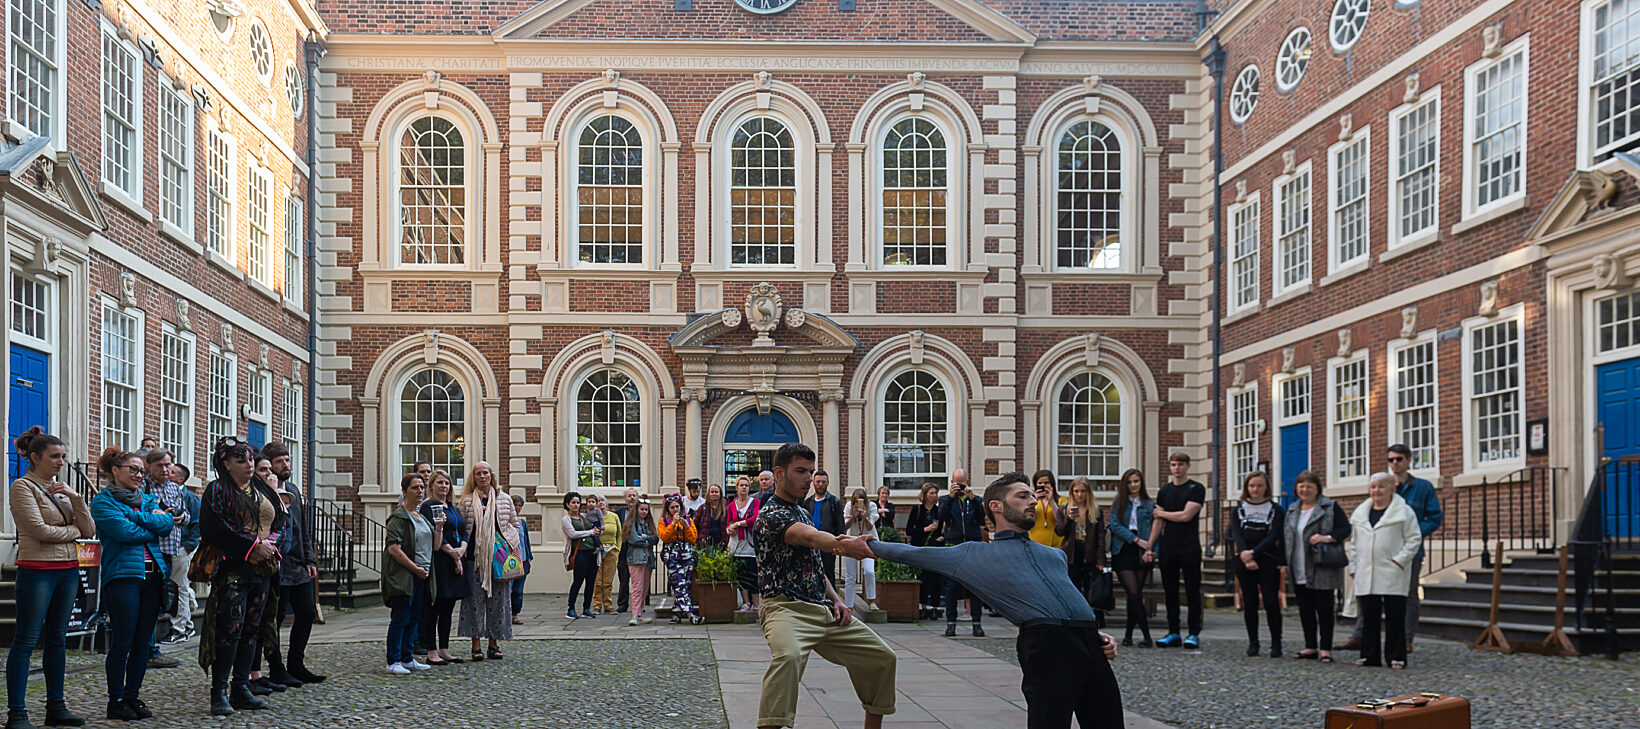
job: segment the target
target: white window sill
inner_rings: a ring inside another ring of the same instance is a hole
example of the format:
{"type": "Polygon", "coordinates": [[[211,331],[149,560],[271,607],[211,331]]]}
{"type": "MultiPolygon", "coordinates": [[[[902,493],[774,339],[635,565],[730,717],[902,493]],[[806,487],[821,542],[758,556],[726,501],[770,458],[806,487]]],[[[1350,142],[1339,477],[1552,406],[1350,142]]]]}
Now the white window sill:
{"type": "Polygon", "coordinates": [[[282,300],[282,307],[289,313],[305,321],[310,320],[306,311],[302,309],[300,303],[287,298],[282,300]]]}
{"type": "Polygon", "coordinates": [[[234,277],[242,280],[246,278],[245,272],[239,269],[236,265],[213,250],[208,252],[207,257],[210,263],[224,270],[234,277]]]}
{"type": "Polygon", "coordinates": [[[1364,256],[1358,260],[1344,266],[1320,279],[1318,285],[1325,287],[1363,272],[1370,268],[1371,260],[1370,256],[1364,256]]]}
{"type": "Polygon", "coordinates": [[[1220,323],[1222,327],[1254,316],[1262,312],[1263,308],[1263,303],[1256,303],[1245,308],[1238,310],[1223,317],[1220,323]]]}
{"type": "Polygon", "coordinates": [[[1306,282],[1273,297],[1268,300],[1265,306],[1272,309],[1281,304],[1290,301],[1311,292],[1312,287],[1310,283],[1306,282]]]}
{"type": "Polygon", "coordinates": [[[1434,228],[1428,231],[1404,240],[1393,245],[1379,256],[1379,262],[1387,262],[1436,243],[1441,239],[1439,228],[1434,228]]]}
{"type": "Polygon", "coordinates": [[[251,289],[256,292],[265,296],[271,300],[278,302],[283,298],[269,286],[254,278],[248,278],[248,283],[251,289]]]}
{"type": "Polygon", "coordinates": [[[894,281],[951,281],[956,282],[964,281],[981,282],[989,273],[987,269],[970,270],[957,270],[942,268],[920,268],[907,268],[879,269],[850,272],[846,274],[849,280],[861,282],[894,281]]]}
{"type": "Polygon", "coordinates": [[[1452,226],[1451,231],[1455,236],[1476,227],[1525,209],[1529,208],[1529,199],[1525,194],[1521,194],[1507,202],[1499,203],[1494,203],[1487,209],[1470,215],[1452,226]]]}
{"type": "Polygon", "coordinates": [[[1369,477],[1364,476],[1339,480],[1328,484],[1326,488],[1326,495],[1335,499],[1341,496],[1348,496],[1367,495],[1369,486],[1369,477]]]}
{"type": "Polygon", "coordinates": [[[1094,269],[1077,270],[1067,269],[1059,269],[1051,271],[1021,272],[1020,279],[1033,283],[1073,283],[1077,284],[1098,283],[1137,284],[1157,284],[1162,281],[1164,274],[1159,272],[1134,272],[1118,270],[1094,269]]]}
{"type": "Polygon", "coordinates": [[[203,245],[194,239],[192,235],[167,221],[161,220],[159,227],[161,234],[197,254],[203,252],[203,245]]]}
{"type": "Polygon", "coordinates": [[[153,221],[153,215],[142,206],[141,202],[133,198],[116,186],[105,181],[102,185],[101,192],[103,196],[141,219],[145,223],[153,221]]]}
{"type": "Polygon", "coordinates": [[[1467,487],[1480,485],[1484,482],[1495,483],[1508,476],[1515,474],[1525,467],[1524,461],[1514,461],[1503,465],[1495,464],[1489,464],[1483,469],[1478,469],[1467,471],[1452,478],[1451,485],[1455,487],[1467,487]]]}
{"type": "Polygon", "coordinates": [[[358,269],[358,275],[363,281],[417,280],[422,281],[436,280],[441,281],[469,281],[473,282],[498,281],[503,273],[499,270],[491,271],[477,271],[465,268],[457,269],[435,268],[401,268],[397,269],[358,269]]]}
{"type": "Polygon", "coordinates": [[[537,277],[543,281],[559,282],[573,280],[630,281],[671,281],[680,277],[681,271],[658,270],[634,267],[581,266],[566,268],[557,268],[537,265],[537,277]]]}

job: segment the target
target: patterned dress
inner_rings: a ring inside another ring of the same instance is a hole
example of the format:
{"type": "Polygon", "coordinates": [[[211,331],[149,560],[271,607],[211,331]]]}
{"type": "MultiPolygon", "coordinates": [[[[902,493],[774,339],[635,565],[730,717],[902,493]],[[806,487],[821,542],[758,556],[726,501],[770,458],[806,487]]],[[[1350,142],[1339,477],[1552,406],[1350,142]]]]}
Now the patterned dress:
{"type": "Polygon", "coordinates": [[[668,572],[668,582],[674,601],[674,616],[683,613],[694,614],[698,611],[692,597],[692,583],[694,578],[696,529],[692,519],[681,519],[669,524],[663,519],[658,529],[663,546],[661,555],[668,572]]]}

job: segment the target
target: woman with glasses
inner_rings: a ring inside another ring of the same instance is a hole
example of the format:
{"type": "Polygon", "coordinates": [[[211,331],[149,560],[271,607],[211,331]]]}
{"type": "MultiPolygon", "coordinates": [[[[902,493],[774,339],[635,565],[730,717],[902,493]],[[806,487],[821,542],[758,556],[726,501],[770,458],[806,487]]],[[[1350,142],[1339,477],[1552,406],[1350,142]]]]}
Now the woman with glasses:
{"type": "Polygon", "coordinates": [[[107,718],[111,720],[137,720],[153,716],[139,696],[148,665],[149,648],[164,596],[170,567],[159,548],[160,537],[170,532],[181,519],[161,507],[156,496],[141,493],[145,472],[142,458],[133,453],[108,447],[97,461],[99,472],[113,483],[95,495],[89,508],[101,546],[100,570],[102,609],[109,622],[105,671],[108,690],[107,718]]]}
{"type": "Polygon", "coordinates": [[[200,664],[209,671],[211,682],[211,713],[219,716],[232,715],[237,710],[261,710],[269,706],[249,690],[248,677],[256,651],[257,633],[279,563],[278,538],[284,525],[277,495],[264,479],[255,478],[252,446],[237,437],[220,440],[213,452],[212,465],[218,477],[205,488],[201,518],[202,546],[195,559],[205,561],[212,586],[201,633],[200,664]]]}

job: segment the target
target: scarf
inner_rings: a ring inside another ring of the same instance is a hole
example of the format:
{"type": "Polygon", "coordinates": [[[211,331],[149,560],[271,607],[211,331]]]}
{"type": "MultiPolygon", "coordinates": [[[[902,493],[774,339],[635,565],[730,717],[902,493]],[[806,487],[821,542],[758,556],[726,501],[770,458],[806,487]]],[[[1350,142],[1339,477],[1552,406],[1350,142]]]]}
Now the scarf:
{"type": "Polygon", "coordinates": [[[473,512],[473,564],[472,568],[477,575],[481,591],[488,597],[494,590],[492,565],[496,535],[499,528],[499,502],[504,496],[492,489],[487,495],[489,504],[485,506],[483,499],[486,495],[475,492],[471,497],[471,504],[473,512]]]}
{"type": "Polygon", "coordinates": [[[116,485],[105,490],[117,501],[135,510],[141,510],[143,494],[138,489],[127,489],[116,485]]]}

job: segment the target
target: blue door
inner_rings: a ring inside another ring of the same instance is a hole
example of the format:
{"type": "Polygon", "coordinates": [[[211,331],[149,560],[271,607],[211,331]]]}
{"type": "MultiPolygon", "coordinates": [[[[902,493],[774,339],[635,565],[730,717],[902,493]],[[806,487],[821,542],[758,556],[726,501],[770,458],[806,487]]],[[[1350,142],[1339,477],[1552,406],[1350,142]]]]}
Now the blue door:
{"type": "Polygon", "coordinates": [[[10,351],[10,382],[7,448],[11,464],[9,472],[15,478],[27,470],[15,452],[14,440],[29,428],[37,425],[49,428],[49,354],[13,344],[10,351]]]}
{"type": "MultiPolygon", "coordinates": [[[[1604,427],[1604,435],[1602,456],[1615,462],[1623,457],[1640,454],[1640,357],[1598,366],[1596,370],[1598,397],[1598,419],[1604,427]]],[[[1608,485],[1607,530],[1613,534],[1640,535],[1640,479],[1625,477],[1620,485],[1615,479],[1635,473],[1633,467],[1610,470],[1614,481],[1608,485]]]]}
{"type": "Polygon", "coordinates": [[[1294,487],[1297,475],[1310,468],[1309,435],[1309,425],[1303,423],[1282,427],[1280,433],[1281,451],[1280,455],[1281,489],[1281,502],[1284,508],[1289,506],[1297,499],[1294,487]]]}
{"type": "Polygon", "coordinates": [[[265,423],[254,421],[248,421],[247,440],[254,449],[260,450],[266,442],[267,427],[265,423]]]}

